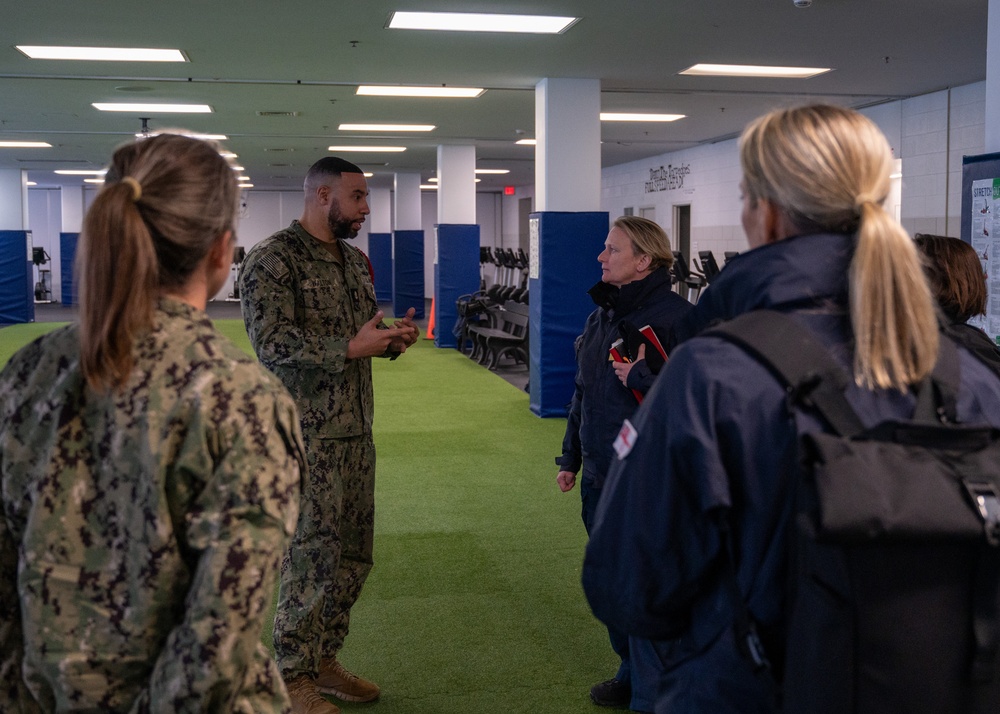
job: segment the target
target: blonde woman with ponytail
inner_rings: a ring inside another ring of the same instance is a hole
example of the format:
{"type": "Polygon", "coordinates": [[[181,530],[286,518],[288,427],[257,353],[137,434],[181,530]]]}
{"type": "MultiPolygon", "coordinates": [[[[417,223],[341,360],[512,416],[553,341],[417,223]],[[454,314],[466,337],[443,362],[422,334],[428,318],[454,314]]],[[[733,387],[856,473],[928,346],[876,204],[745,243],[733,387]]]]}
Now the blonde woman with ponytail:
{"type": "Polygon", "coordinates": [[[276,379],[218,333],[203,310],[228,276],[232,257],[237,193],[234,172],[213,145],[176,134],[164,134],[125,145],[114,153],[104,186],[86,215],[77,258],[79,321],[42,337],[18,352],[0,373],[0,477],[3,505],[0,521],[0,711],[285,712],[288,695],[272,658],[259,644],[284,549],[295,527],[304,457],[294,402],[276,379]]]}
{"type": "MultiPolygon", "coordinates": [[[[852,377],[845,396],[868,426],[890,419],[910,419],[916,403],[915,388],[934,369],[940,340],[934,303],[914,242],[882,206],[889,191],[892,152],[877,126],[859,113],[835,106],[815,105],[774,111],[749,124],[740,141],[742,223],[750,249],[729,262],[692,311],[675,328],[675,347],[666,368],[632,420],[623,426],[616,447],[619,458],[608,476],[584,565],[583,584],[594,613],[610,627],[657,641],[664,667],[655,712],[771,713],[778,710],[774,678],[757,674],[737,643],[738,595],[773,659],[780,660],[785,611],[786,531],[792,517],[791,480],[798,471],[798,429],[819,430],[825,427],[814,417],[792,420],[784,387],[768,369],[739,346],[715,335],[698,335],[714,324],[763,308],[784,313],[807,328],[852,377]],[[731,523],[732,556],[728,554],[719,523],[731,523]],[[732,560],[736,577],[722,576],[732,560]]],[[[1000,425],[1000,382],[967,352],[959,351],[961,382],[957,411],[962,423],[1000,425]]]]}

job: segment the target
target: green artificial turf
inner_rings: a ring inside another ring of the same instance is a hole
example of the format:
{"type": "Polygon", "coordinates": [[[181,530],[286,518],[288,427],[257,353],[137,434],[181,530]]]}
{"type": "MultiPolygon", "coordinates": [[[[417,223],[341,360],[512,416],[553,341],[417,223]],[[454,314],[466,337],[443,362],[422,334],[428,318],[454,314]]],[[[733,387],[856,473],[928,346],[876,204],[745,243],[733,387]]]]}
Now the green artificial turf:
{"type": "MultiPolygon", "coordinates": [[[[340,657],[346,667],[380,684],[383,696],[374,704],[337,703],[347,712],[364,710],[380,714],[473,714],[499,712],[550,713],[600,711],[589,702],[589,686],[613,675],[618,665],[603,627],[591,616],[578,582],[585,539],[577,490],[563,495],[556,486],[554,457],[559,453],[566,420],[537,418],[528,411],[528,395],[454,350],[437,348],[424,339],[396,361],[374,359],[377,478],[375,566],[352,616],[351,631],[340,657]]],[[[57,325],[48,322],[0,329],[0,365],[24,342],[57,325]]],[[[249,353],[249,344],[241,320],[216,320],[217,327],[249,353]]]]}

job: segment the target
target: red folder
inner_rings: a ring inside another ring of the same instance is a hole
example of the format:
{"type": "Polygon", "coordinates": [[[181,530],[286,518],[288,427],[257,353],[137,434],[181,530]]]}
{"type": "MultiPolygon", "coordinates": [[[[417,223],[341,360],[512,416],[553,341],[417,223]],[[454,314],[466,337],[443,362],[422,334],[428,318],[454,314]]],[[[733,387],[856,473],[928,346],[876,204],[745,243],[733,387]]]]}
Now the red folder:
{"type": "Polygon", "coordinates": [[[640,334],[650,342],[659,352],[665,361],[667,361],[667,354],[662,344],[655,333],[655,332],[649,324],[639,329],[640,334]]]}
{"type": "MultiPolygon", "coordinates": [[[[609,352],[613,361],[621,363],[629,363],[632,361],[622,354],[623,341],[620,337],[610,347],[609,352]]],[[[638,403],[642,404],[643,398],[642,393],[635,389],[631,389],[632,392],[638,403]]]]}

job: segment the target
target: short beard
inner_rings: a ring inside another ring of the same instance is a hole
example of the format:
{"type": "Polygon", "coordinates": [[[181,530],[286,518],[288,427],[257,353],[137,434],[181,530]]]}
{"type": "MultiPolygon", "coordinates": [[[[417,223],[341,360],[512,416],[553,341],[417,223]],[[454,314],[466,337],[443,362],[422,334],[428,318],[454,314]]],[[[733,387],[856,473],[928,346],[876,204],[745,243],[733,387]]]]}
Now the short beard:
{"type": "Polygon", "coordinates": [[[349,240],[357,237],[358,231],[353,230],[352,226],[353,222],[349,220],[345,220],[340,211],[338,202],[333,202],[328,213],[328,224],[330,231],[334,238],[344,240],[349,240]]]}

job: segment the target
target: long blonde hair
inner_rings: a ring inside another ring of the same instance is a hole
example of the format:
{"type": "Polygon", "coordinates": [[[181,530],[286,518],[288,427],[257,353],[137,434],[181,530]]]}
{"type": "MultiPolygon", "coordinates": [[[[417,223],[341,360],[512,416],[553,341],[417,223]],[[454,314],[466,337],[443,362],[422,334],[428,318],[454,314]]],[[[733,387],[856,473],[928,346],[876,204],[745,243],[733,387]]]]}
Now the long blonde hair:
{"type": "Polygon", "coordinates": [[[856,380],[861,386],[904,390],[926,377],[935,365],[939,339],[934,304],[915,245],[901,225],[882,208],[889,191],[892,155],[886,139],[873,122],[855,111],[823,104],[773,111],[749,124],[740,139],[740,156],[746,194],[750,200],[767,199],[785,212],[791,222],[803,232],[857,233],[857,245],[849,273],[850,315],[855,340],[854,367],[856,380]]]}
{"type": "Polygon", "coordinates": [[[122,386],[133,366],[133,339],[151,326],[155,304],[161,291],[184,285],[217,238],[233,226],[238,192],[234,171],[213,144],[169,132],[124,145],[115,151],[103,187],[85,216],[75,268],[79,286],[80,311],[81,370],[89,386],[99,391],[122,386]]]}

